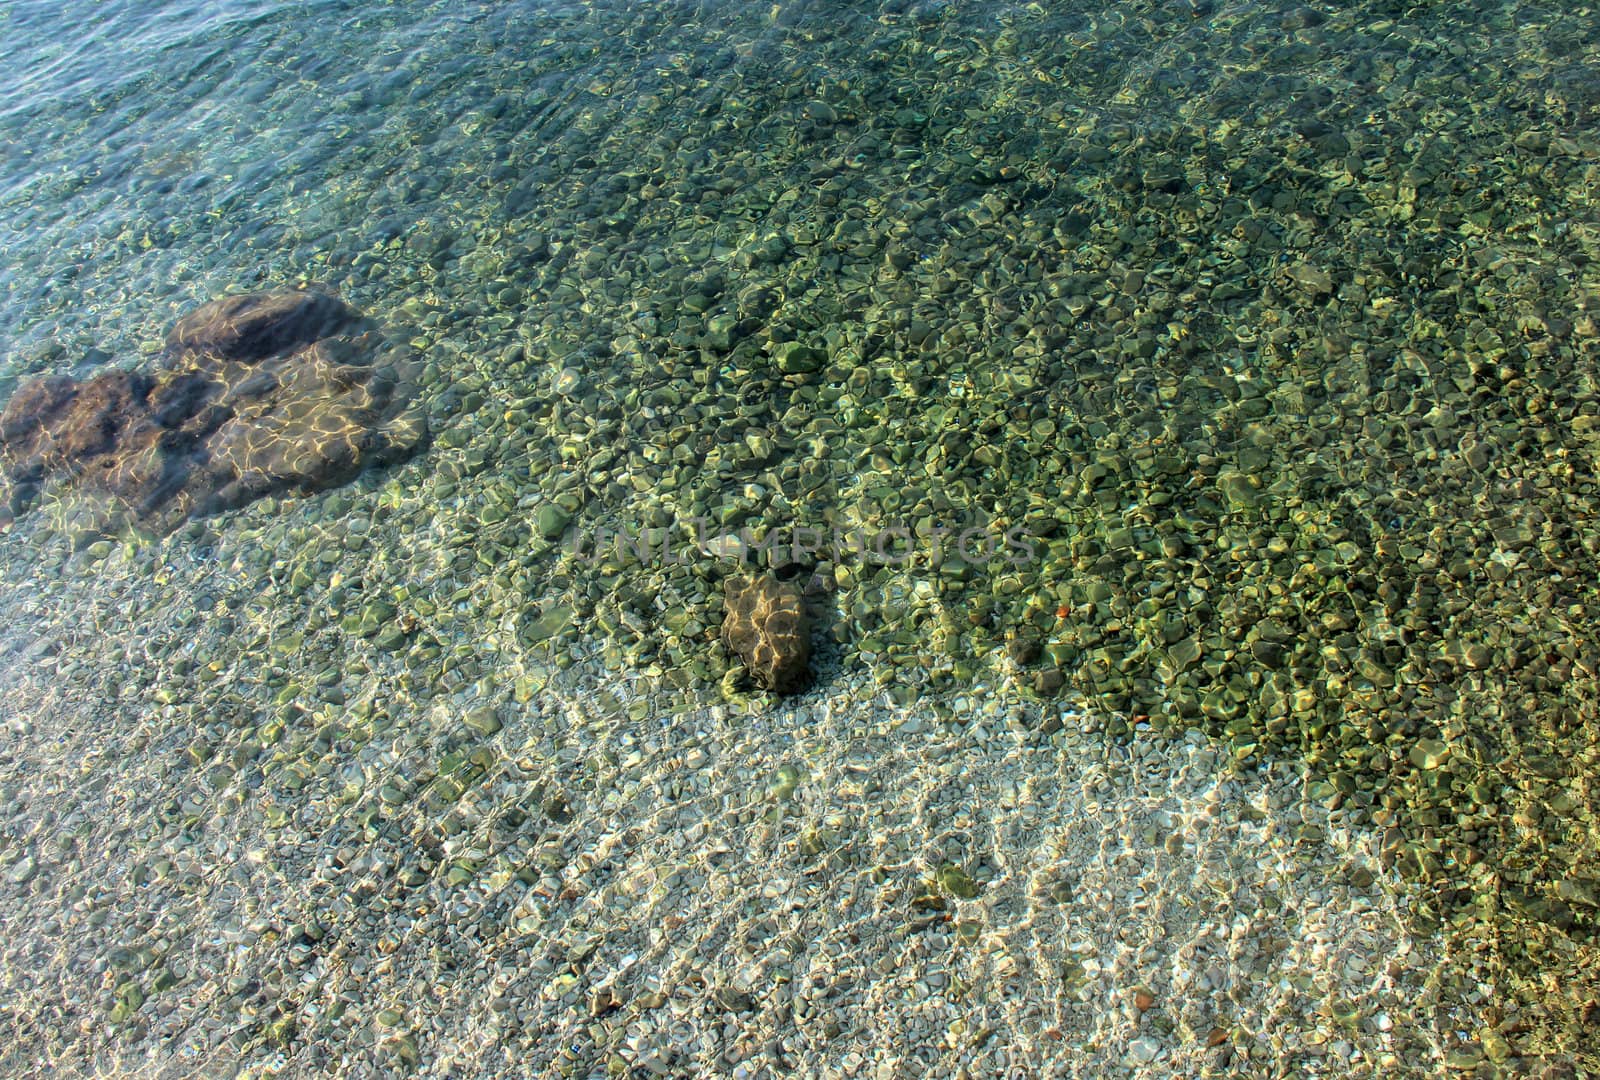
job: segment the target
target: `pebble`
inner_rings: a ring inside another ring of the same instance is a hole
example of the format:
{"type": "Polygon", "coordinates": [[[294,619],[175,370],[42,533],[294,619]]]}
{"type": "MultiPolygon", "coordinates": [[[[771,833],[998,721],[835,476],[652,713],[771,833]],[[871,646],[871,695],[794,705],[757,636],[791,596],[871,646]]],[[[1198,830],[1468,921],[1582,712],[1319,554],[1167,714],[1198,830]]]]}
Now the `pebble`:
{"type": "Polygon", "coordinates": [[[471,709],[463,716],[463,721],[467,727],[480,736],[490,736],[501,730],[502,725],[497,715],[494,707],[485,705],[471,709]]]}
{"type": "Polygon", "coordinates": [[[1148,1035],[1140,1035],[1129,1042],[1125,1058],[1126,1063],[1132,1066],[1139,1066],[1151,1063],[1162,1053],[1161,1043],[1153,1037],[1148,1035]]]}
{"type": "Polygon", "coordinates": [[[570,521],[570,515],[557,505],[547,503],[537,510],[535,516],[535,524],[541,536],[550,540],[559,539],[564,533],[570,521]]]}
{"type": "Polygon", "coordinates": [[[33,879],[37,870],[37,862],[31,855],[27,855],[10,867],[6,874],[7,881],[13,886],[25,884],[33,879]]]}

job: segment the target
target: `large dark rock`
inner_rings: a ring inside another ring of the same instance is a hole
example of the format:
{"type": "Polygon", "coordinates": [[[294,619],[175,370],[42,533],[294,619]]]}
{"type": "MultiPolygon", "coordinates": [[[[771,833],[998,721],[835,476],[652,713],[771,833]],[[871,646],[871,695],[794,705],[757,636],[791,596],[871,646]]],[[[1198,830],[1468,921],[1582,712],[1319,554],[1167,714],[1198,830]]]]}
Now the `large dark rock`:
{"type": "Polygon", "coordinates": [[[166,343],[169,354],[207,355],[234,360],[257,360],[329,337],[358,320],[357,314],[329,291],[314,289],[286,289],[224,297],[204,305],[178,320],[169,332],[166,343]]]}
{"type": "Polygon", "coordinates": [[[784,582],[770,575],[728,578],[725,582],[725,611],[721,635],[726,646],[743,660],[757,685],[779,693],[795,693],[809,682],[810,624],[800,583],[784,582]]]}
{"type": "Polygon", "coordinates": [[[189,516],[233,507],[270,492],[288,488],[317,489],[344,482],[366,465],[404,457],[425,442],[426,430],[420,411],[410,408],[419,362],[405,355],[387,355],[377,330],[330,292],[319,289],[287,289],[223,298],[180,318],[168,337],[160,369],[152,374],[113,369],[81,381],[58,375],[31,380],[18,387],[0,415],[0,458],[12,483],[10,512],[21,512],[46,488],[103,496],[110,520],[131,517],[156,530],[168,530],[189,516]]]}

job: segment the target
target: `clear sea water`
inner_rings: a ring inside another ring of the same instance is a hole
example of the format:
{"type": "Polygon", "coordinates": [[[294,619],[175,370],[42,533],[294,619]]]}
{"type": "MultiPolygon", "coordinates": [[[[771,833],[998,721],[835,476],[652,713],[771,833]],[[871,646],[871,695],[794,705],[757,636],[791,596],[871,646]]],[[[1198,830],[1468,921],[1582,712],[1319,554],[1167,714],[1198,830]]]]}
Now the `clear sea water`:
{"type": "MultiPolygon", "coordinates": [[[[758,717],[772,706],[716,639],[724,565],[589,564],[562,551],[561,530],[791,527],[1028,529],[1038,543],[1022,566],[981,557],[877,566],[839,551],[821,565],[817,682],[856,676],[950,725],[994,687],[1102,716],[1110,737],[1137,740],[1195,726],[1224,741],[1241,763],[1308,762],[1319,799],[1385,837],[1385,858],[1418,888],[1417,927],[1448,940],[1482,991],[1485,1031],[1467,1039],[1483,1071],[1593,1068],[1600,874],[1596,454],[1600,452],[1600,21],[1587,6],[1550,2],[1035,2],[183,3],[9,0],[0,14],[0,399],[37,377],[153,368],[175,318],[225,293],[323,282],[415,353],[431,445],[322,493],[289,492],[161,535],[80,509],[70,477],[41,499],[15,499],[0,550],[12,762],[97,732],[96,745],[189,754],[195,768],[161,792],[192,819],[238,812],[291,822],[320,786],[349,792],[349,820],[380,821],[383,784],[337,741],[388,707],[401,728],[423,722],[430,693],[465,694],[506,716],[576,669],[612,672],[605,708],[640,725],[713,700],[758,717]]],[[[426,772],[462,788],[496,773],[473,740],[434,744],[426,772]]],[[[34,866],[37,825],[19,805],[7,824],[6,866],[34,866]]],[[[141,1006],[109,980],[106,1024],[137,1042],[141,1006]]],[[[72,1039],[10,1018],[31,1047],[72,1039]]],[[[127,868],[87,860],[68,890],[127,868]]],[[[294,1039],[267,1017],[242,1043],[294,1039]]]]}

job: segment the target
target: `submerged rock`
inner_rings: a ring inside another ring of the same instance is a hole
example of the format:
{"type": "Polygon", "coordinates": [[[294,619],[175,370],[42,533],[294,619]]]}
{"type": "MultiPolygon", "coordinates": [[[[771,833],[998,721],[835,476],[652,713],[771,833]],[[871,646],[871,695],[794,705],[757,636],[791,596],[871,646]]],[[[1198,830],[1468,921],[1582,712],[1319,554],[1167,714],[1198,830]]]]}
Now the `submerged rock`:
{"type": "Polygon", "coordinates": [[[725,583],[725,611],[721,634],[724,644],[744,661],[756,683],[764,689],[784,694],[802,690],[809,679],[810,627],[799,582],[783,582],[770,575],[728,578],[725,583]]]}
{"type": "Polygon", "coordinates": [[[169,332],[166,343],[169,354],[207,355],[234,360],[257,360],[334,335],[357,320],[356,313],[333,294],[322,289],[281,289],[264,292],[229,296],[210,302],[179,319],[169,332]]]}
{"type": "Polygon", "coordinates": [[[268,493],[290,488],[317,489],[345,482],[367,465],[402,458],[423,444],[427,432],[421,413],[411,408],[418,363],[414,358],[387,354],[376,328],[328,290],[283,289],[228,297],[204,305],[179,320],[168,336],[158,372],[109,370],[82,381],[60,375],[33,379],[18,387],[0,415],[0,458],[11,482],[9,511],[20,514],[46,490],[74,489],[106,498],[107,525],[131,518],[164,532],[190,516],[233,508],[268,493]]]}

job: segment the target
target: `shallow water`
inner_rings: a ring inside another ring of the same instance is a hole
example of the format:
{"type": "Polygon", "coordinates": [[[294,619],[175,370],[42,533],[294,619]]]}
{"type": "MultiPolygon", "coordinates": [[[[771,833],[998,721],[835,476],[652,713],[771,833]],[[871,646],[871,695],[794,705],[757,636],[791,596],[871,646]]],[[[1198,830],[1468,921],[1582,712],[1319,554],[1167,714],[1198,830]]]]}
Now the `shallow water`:
{"type": "MultiPolygon", "coordinates": [[[[13,4],[1,12],[0,396],[34,376],[154,367],[174,319],[224,292],[325,282],[417,360],[431,446],[329,491],[270,497],[167,533],[71,484],[15,500],[0,552],[9,743],[7,865],[17,869],[14,900],[116,892],[165,857],[149,845],[339,836],[358,854],[397,835],[432,836],[422,881],[469,889],[505,851],[509,777],[563,769],[633,727],[665,729],[710,705],[760,725],[780,714],[717,641],[729,549],[769,540],[751,563],[801,563],[816,604],[817,694],[848,686],[947,731],[989,723],[982,701],[1037,696],[1041,713],[1141,748],[1198,728],[1241,768],[1307,767],[1306,805],[1362,832],[1410,890],[1409,925],[1449,957],[1431,1053],[1510,1074],[1561,1064],[1600,1069],[1583,1037],[1600,997],[1592,972],[1600,906],[1595,554],[1600,33],[1564,4],[1065,3],[467,4],[13,4]],[[127,846],[98,864],[86,807],[128,807],[127,846]],[[44,764],[78,772],[94,797],[33,788],[44,764]],[[546,728],[567,711],[578,747],[552,748],[546,728]],[[162,785],[150,806],[117,789],[132,779],[162,785]],[[603,529],[639,544],[592,555],[603,529]],[[488,841],[455,859],[450,837],[488,841]]],[[[145,967],[105,985],[102,1003],[26,1032],[50,1056],[155,1046],[163,990],[145,967]]],[[[276,986],[269,1005],[183,1006],[191,1034],[210,1016],[245,1056],[344,1044],[276,986]]],[[[430,1062],[429,1040],[387,1032],[388,1053],[430,1062]]],[[[202,874],[188,896],[204,912],[215,883],[202,874]]]]}

